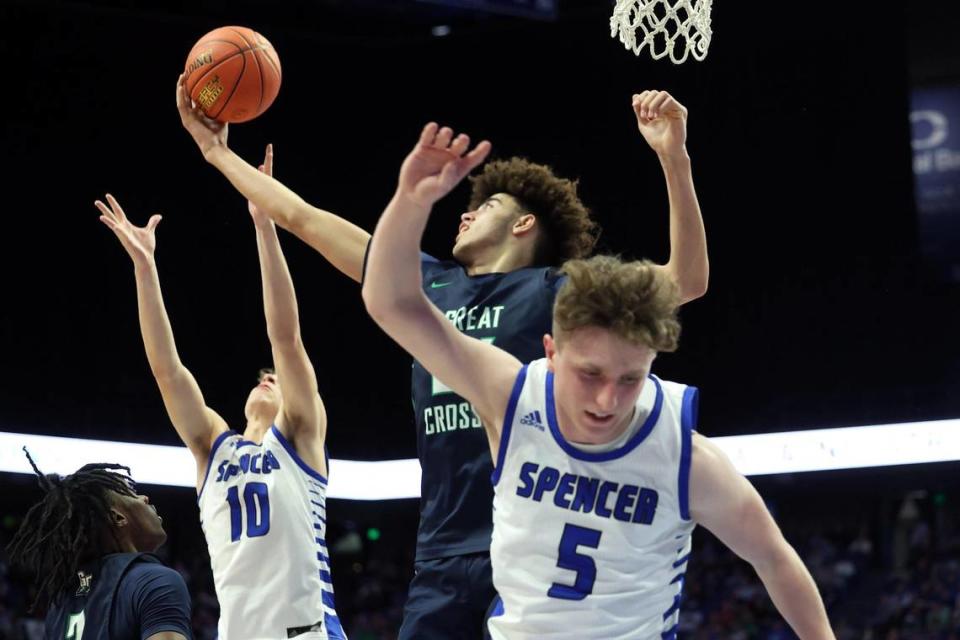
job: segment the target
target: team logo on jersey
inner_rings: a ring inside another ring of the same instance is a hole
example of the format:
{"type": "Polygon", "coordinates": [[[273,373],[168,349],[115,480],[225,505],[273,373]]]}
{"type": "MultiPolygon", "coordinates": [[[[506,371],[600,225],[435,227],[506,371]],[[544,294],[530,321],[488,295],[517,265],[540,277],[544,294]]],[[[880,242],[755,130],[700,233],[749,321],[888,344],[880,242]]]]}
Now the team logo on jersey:
{"type": "Polygon", "coordinates": [[[521,424],[535,427],[542,431],[546,430],[542,422],[540,411],[533,411],[522,417],[519,424],[521,424]]]}
{"type": "Polygon", "coordinates": [[[78,571],[79,587],[75,595],[78,596],[82,596],[87,594],[91,591],[92,574],[82,571],[78,571]]]}

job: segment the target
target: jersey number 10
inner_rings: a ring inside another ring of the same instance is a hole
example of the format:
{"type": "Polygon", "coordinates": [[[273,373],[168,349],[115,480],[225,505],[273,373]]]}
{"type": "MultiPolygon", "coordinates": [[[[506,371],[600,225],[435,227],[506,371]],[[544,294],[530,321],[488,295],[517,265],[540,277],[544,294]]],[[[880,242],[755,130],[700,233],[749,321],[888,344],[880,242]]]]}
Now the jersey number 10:
{"type": "Polygon", "coordinates": [[[269,532],[270,524],[270,508],[267,484],[258,482],[249,482],[244,487],[242,504],[239,495],[239,489],[236,485],[229,488],[227,494],[227,501],[230,507],[231,523],[231,541],[236,542],[240,540],[242,531],[243,512],[245,511],[246,529],[246,536],[250,538],[263,536],[269,532]]]}

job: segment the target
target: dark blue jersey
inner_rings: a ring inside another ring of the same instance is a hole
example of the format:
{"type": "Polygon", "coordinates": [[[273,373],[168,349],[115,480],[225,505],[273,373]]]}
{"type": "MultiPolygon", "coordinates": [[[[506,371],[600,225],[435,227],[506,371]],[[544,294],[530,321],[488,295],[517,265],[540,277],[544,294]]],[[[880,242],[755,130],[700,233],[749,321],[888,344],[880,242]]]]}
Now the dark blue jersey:
{"type": "Polygon", "coordinates": [[[189,595],[182,577],[176,571],[165,566],[153,554],[133,553],[108,554],[80,571],[74,584],[56,602],[48,613],[45,623],[45,640],[110,640],[143,640],[164,631],[181,633],[185,638],[191,639],[191,609],[189,595]]]}
{"type": "MultiPolygon", "coordinates": [[[[416,559],[421,560],[488,551],[491,541],[493,492],[490,477],[492,466],[488,443],[482,425],[468,402],[445,387],[415,361],[412,376],[412,391],[417,430],[419,456],[422,468],[420,516],[416,559]]],[[[550,332],[553,302],[562,278],[553,268],[526,268],[511,272],[471,276],[456,262],[442,262],[425,255],[422,259],[423,286],[427,296],[459,330],[473,337],[489,341],[525,363],[544,356],[542,336],[550,332]]]]}

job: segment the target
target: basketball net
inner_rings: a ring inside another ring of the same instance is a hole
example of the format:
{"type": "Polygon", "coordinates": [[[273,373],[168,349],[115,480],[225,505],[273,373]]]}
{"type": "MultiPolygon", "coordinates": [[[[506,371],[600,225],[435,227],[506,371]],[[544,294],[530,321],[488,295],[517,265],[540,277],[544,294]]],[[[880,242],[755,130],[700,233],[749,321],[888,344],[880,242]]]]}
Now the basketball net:
{"type": "Polygon", "coordinates": [[[655,60],[668,56],[676,64],[683,63],[690,54],[700,62],[706,57],[712,34],[710,16],[712,0],[617,0],[610,22],[612,37],[618,37],[627,50],[632,50],[637,56],[645,46],[655,60]]]}

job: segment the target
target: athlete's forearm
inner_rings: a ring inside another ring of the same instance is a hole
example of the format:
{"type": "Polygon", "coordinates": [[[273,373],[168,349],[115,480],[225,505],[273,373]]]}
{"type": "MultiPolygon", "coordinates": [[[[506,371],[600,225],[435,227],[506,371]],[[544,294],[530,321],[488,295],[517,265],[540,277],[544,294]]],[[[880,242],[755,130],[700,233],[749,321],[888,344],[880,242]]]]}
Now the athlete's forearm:
{"type": "Polygon", "coordinates": [[[209,163],[215,166],[231,183],[237,190],[275,222],[298,237],[319,252],[336,268],[357,282],[361,280],[364,254],[370,237],[369,233],[335,214],[312,206],[291,190],[272,177],[265,174],[246,162],[226,146],[221,145],[213,148],[205,157],[209,163]]]}
{"type": "Polygon", "coordinates": [[[195,379],[179,358],[168,316],[164,305],[155,263],[151,259],[135,260],[135,267],[140,327],[148,362],[160,391],[168,415],[177,433],[196,458],[199,474],[204,470],[212,441],[216,434],[226,429],[226,425],[218,415],[206,406],[202,393],[195,379]]]}
{"type": "Polygon", "coordinates": [[[363,297],[368,309],[377,321],[389,320],[389,315],[411,305],[421,304],[426,300],[422,291],[419,246],[431,209],[420,205],[397,193],[387,206],[377,225],[372,241],[367,261],[367,269],[363,287],[363,297]]]}
{"type": "Polygon", "coordinates": [[[264,310],[269,338],[271,343],[275,348],[296,342],[300,336],[300,329],[295,291],[288,267],[280,245],[275,226],[268,222],[256,224],[256,234],[263,292],[264,310]]]}
{"type": "Polygon", "coordinates": [[[183,366],[177,351],[173,334],[162,296],[157,269],[153,260],[135,264],[135,273],[137,289],[138,311],[141,333],[147,358],[153,374],[157,379],[173,377],[183,366]]]}
{"type": "Polygon", "coordinates": [[[814,580],[794,549],[785,541],[777,551],[775,556],[765,563],[755,563],[754,566],[776,607],[796,634],[802,640],[835,640],[823,603],[814,580]]]}
{"type": "Polygon", "coordinates": [[[667,186],[670,211],[670,258],[665,266],[678,284],[682,303],[701,297],[706,292],[709,278],[709,267],[704,224],[693,181],[690,159],[687,153],[679,155],[659,157],[667,186]]]}

